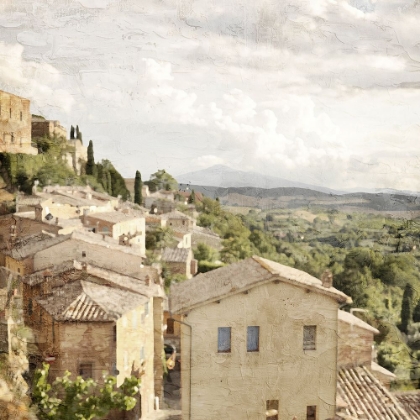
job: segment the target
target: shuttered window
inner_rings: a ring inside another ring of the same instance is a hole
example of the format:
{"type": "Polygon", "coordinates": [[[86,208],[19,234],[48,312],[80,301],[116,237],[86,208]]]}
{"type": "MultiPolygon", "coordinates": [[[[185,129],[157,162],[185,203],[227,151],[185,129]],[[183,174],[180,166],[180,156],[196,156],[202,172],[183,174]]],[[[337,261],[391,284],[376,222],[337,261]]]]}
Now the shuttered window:
{"type": "Polygon", "coordinates": [[[303,333],[303,350],[315,350],[316,348],[316,326],[304,326],[303,333]]]}
{"type": "Polygon", "coordinates": [[[259,326],[248,326],[247,329],[247,352],[258,352],[259,350],[259,326]]]}
{"type": "Polygon", "coordinates": [[[218,352],[227,352],[225,353],[231,352],[231,327],[219,327],[218,330],[218,352]]]}

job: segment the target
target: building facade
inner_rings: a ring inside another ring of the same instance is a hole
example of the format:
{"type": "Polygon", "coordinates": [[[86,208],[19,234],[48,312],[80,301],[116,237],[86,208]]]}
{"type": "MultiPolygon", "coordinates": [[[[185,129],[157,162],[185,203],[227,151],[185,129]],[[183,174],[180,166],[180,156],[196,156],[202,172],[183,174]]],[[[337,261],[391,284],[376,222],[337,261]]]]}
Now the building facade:
{"type": "Polygon", "coordinates": [[[181,356],[182,404],[183,418],[198,420],[221,418],[226,419],[270,419],[323,420],[334,417],[335,411],[337,364],[337,318],[338,304],[351,301],[346,295],[305,273],[259,257],[254,257],[201,275],[171,287],[170,306],[172,313],[182,316],[181,333],[181,356]]]}

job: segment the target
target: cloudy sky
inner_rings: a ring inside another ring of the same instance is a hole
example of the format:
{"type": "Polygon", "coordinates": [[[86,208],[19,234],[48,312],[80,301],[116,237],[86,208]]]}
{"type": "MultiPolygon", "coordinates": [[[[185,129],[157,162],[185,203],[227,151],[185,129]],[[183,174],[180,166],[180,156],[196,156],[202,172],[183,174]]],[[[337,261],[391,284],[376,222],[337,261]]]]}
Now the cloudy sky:
{"type": "Polygon", "coordinates": [[[420,1],[328,0],[297,0],[293,2],[258,0],[1,0],[0,5],[0,88],[31,99],[31,112],[61,121],[67,128],[78,123],[85,142],[93,139],[96,159],[109,158],[124,176],[133,177],[138,168],[146,180],[152,172],[163,168],[175,175],[219,164],[307,183],[342,189],[365,188],[391,188],[420,191],[420,1]]]}

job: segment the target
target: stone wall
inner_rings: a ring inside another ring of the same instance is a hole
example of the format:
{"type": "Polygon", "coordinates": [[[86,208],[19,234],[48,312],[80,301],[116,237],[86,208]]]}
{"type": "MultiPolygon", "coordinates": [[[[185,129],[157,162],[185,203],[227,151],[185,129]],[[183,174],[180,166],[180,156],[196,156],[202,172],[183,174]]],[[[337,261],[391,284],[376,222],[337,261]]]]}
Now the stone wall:
{"type": "Polygon", "coordinates": [[[0,152],[34,154],[38,154],[37,149],[31,146],[31,124],[30,101],[26,99],[0,90],[0,152]]]}
{"type": "Polygon", "coordinates": [[[339,321],[338,326],[338,335],[339,339],[338,344],[338,365],[340,368],[366,365],[367,366],[371,366],[374,340],[374,334],[373,332],[355,325],[350,324],[345,322],[339,321]]]}

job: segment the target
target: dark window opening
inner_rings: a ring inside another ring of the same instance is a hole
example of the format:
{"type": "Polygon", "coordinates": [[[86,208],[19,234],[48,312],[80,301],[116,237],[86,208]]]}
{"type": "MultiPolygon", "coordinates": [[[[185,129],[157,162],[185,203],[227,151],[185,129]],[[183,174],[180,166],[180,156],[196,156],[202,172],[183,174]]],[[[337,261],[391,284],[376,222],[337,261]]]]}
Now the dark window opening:
{"type": "Polygon", "coordinates": [[[92,378],[93,376],[93,363],[80,363],[79,366],[79,375],[84,379],[92,378]]]}
{"type": "Polygon", "coordinates": [[[304,326],[303,335],[303,350],[316,350],[316,326],[304,326]]]}
{"type": "Polygon", "coordinates": [[[317,406],[307,406],[307,409],[306,420],[316,420],[316,418],[317,406]]]}
{"type": "Polygon", "coordinates": [[[218,352],[225,353],[230,353],[231,351],[231,327],[219,327],[218,330],[218,352]]]}
{"type": "Polygon", "coordinates": [[[267,400],[266,403],[266,418],[270,420],[278,420],[279,401],[277,400],[267,400]]]}
{"type": "Polygon", "coordinates": [[[11,143],[14,143],[15,142],[15,138],[14,133],[11,133],[11,143]]]}
{"type": "Polygon", "coordinates": [[[82,251],[82,257],[86,257],[86,252],[84,251],[82,251]]]}
{"type": "Polygon", "coordinates": [[[12,117],[12,108],[9,109],[9,115],[11,119],[12,117]]]}
{"type": "Polygon", "coordinates": [[[113,327],[113,341],[116,342],[117,340],[117,328],[115,324],[113,327]]]}
{"type": "Polygon", "coordinates": [[[167,321],[167,328],[166,333],[169,334],[174,334],[174,319],[168,318],[167,321]]]}
{"type": "Polygon", "coordinates": [[[259,326],[248,326],[247,329],[247,352],[258,352],[259,350],[259,326]]]}
{"type": "Polygon", "coordinates": [[[24,120],[23,119],[23,114],[24,113],[20,112],[20,121],[24,120]]]}

